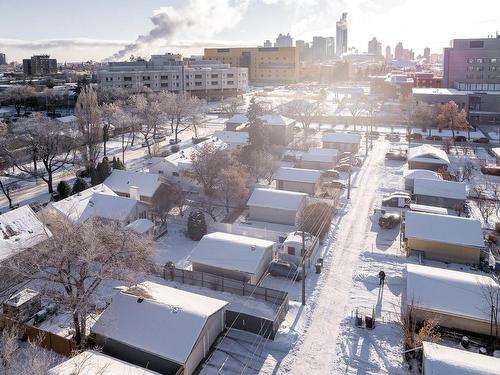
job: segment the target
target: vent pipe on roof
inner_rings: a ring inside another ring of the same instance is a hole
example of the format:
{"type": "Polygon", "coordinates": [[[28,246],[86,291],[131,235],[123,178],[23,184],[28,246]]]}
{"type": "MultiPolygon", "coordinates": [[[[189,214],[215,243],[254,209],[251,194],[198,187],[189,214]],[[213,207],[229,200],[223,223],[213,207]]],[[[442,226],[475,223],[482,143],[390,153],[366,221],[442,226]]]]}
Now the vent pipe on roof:
{"type": "Polygon", "coordinates": [[[129,189],[129,194],[130,198],[136,200],[140,200],[139,189],[138,187],[134,186],[130,186],[129,189]]]}

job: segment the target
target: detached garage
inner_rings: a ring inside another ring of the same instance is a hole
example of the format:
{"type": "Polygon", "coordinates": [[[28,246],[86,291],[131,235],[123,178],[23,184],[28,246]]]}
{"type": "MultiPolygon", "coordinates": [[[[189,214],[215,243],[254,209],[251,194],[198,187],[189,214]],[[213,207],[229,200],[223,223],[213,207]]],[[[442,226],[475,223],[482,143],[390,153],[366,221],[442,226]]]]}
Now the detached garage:
{"type": "Polygon", "coordinates": [[[447,262],[467,264],[480,264],[481,249],[485,247],[481,225],[478,220],[461,217],[409,211],[405,217],[405,237],[410,251],[419,251],[423,253],[425,258],[447,262]]]}
{"type": "Polygon", "coordinates": [[[300,163],[301,168],[307,168],[311,169],[324,170],[333,169],[336,163],[338,156],[338,151],[334,149],[311,148],[305,153],[302,156],[300,163]]]}
{"type": "Polygon", "coordinates": [[[321,171],[317,170],[282,167],[277,170],[274,176],[276,183],[276,189],[281,190],[306,193],[314,196],[320,187],[321,171]]]}
{"type": "Polygon", "coordinates": [[[307,194],[303,193],[278,190],[261,188],[256,188],[247,203],[249,210],[249,217],[254,220],[273,223],[295,226],[297,219],[306,203],[307,194]]]}
{"type": "Polygon", "coordinates": [[[348,152],[357,153],[359,149],[360,145],[361,137],[359,134],[347,133],[325,133],[322,137],[323,148],[330,149],[335,149],[341,152],[348,152]]]}
{"type": "Polygon", "coordinates": [[[437,148],[430,145],[425,144],[420,146],[414,147],[409,149],[408,156],[408,163],[409,169],[418,169],[437,170],[442,168],[446,169],[450,166],[450,162],[448,157],[446,153],[442,150],[437,148]]]}
{"type": "Polygon", "coordinates": [[[433,171],[421,169],[414,169],[412,170],[408,170],[403,173],[405,188],[405,190],[413,192],[414,188],[414,180],[419,179],[442,180],[442,177],[437,173],[433,171]]]}
{"type": "Polygon", "coordinates": [[[414,180],[414,194],[416,203],[420,204],[453,209],[459,211],[463,208],[467,197],[466,183],[431,179],[422,179],[418,178],[414,180]]]}

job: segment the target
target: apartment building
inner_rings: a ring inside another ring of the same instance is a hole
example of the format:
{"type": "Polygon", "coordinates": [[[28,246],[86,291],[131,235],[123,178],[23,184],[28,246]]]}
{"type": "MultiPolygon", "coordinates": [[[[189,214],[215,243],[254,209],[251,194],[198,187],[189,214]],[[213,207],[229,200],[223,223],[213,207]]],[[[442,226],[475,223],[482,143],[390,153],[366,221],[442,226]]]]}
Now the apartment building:
{"type": "Polygon", "coordinates": [[[234,95],[245,91],[248,87],[248,69],[243,67],[232,67],[228,64],[213,60],[212,61],[184,59],[179,55],[166,54],[164,55],[152,55],[149,61],[142,60],[130,62],[111,62],[99,69],[97,73],[97,79],[101,87],[112,88],[121,88],[133,91],[139,91],[144,87],[157,91],[187,92],[202,97],[215,97],[223,95],[234,95]]]}
{"type": "Polygon", "coordinates": [[[36,55],[28,59],[23,59],[23,68],[24,74],[29,75],[40,75],[55,74],[58,72],[57,61],[56,59],[51,59],[49,55],[36,55]]]}
{"type": "Polygon", "coordinates": [[[257,84],[284,84],[296,82],[299,76],[299,50],[295,47],[274,47],[270,48],[262,47],[253,47],[249,48],[205,48],[204,60],[213,60],[228,64],[232,67],[240,67],[248,69],[249,79],[250,83],[257,84]]]}

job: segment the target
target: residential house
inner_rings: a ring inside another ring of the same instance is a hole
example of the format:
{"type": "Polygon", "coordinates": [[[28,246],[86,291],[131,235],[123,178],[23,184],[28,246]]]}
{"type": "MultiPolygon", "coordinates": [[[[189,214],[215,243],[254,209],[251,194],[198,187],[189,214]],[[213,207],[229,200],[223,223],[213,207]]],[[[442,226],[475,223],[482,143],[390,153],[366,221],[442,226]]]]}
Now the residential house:
{"type": "Polygon", "coordinates": [[[431,170],[435,171],[441,169],[446,169],[450,166],[450,162],[446,152],[431,145],[424,144],[419,146],[410,148],[408,152],[408,157],[407,157],[409,169],[424,169],[431,170]]]}
{"type": "Polygon", "coordinates": [[[195,247],[190,256],[193,270],[212,274],[246,282],[257,285],[260,280],[265,273],[273,257],[273,250],[275,243],[271,241],[239,235],[220,232],[216,232],[205,235],[195,247]]]}
{"type": "Polygon", "coordinates": [[[414,180],[414,190],[413,190],[416,203],[453,209],[459,211],[463,209],[467,197],[466,184],[462,182],[447,181],[432,179],[420,179],[418,178],[414,180]]]}
{"type": "Polygon", "coordinates": [[[295,120],[280,115],[274,114],[265,114],[260,117],[263,123],[267,130],[268,141],[272,144],[284,146],[288,145],[289,143],[293,141],[295,120]]]}
{"type": "Polygon", "coordinates": [[[426,259],[430,259],[448,262],[470,264],[474,264],[478,265],[480,263],[481,251],[485,247],[481,225],[478,220],[469,218],[420,212],[407,211],[405,217],[405,237],[407,246],[410,251],[416,251],[421,252],[426,259]]]}
{"type": "Polygon", "coordinates": [[[426,320],[435,319],[441,327],[466,333],[490,335],[490,314],[491,306],[484,296],[484,288],[496,288],[500,286],[489,276],[452,270],[413,264],[407,264],[406,289],[406,303],[413,305],[412,311],[413,317],[418,323],[426,320]]]}
{"type": "Polygon", "coordinates": [[[225,311],[227,302],[155,283],[151,282],[144,282],[134,287],[120,292],[114,296],[112,302],[100,316],[91,329],[96,338],[96,345],[103,348],[103,352],[116,358],[165,374],[175,374],[182,368],[185,375],[192,375],[200,363],[210,352],[210,348],[225,326],[225,311]]]}
{"type": "Polygon", "coordinates": [[[248,132],[244,131],[216,131],[214,134],[216,138],[227,144],[229,149],[238,149],[248,145],[249,143],[249,136],[248,132]]]}
{"type": "Polygon", "coordinates": [[[295,226],[296,222],[306,203],[307,194],[303,193],[261,188],[258,188],[254,190],[247,203],[249,210],[249,218],[254,220],[288,225],[295,226]]]}
{"type": "Polygon", "coordinates": [[[244,127],[248,122],[249,121],[247,116],[243,114],[235,114],[225,122],[225,130],[230,131],[235,131],[239,128],[244,127]]]}
{"type": "Polygon", "coordinates": [[[411,169],[403,172],[404,184],[405,190],[413,192],[414,186],[414,179],[419,179],[442,180],[442,177],[434,171],[430,170],[422,169],[411,169]]]}
{"type": "Polygon", "coordinates": [[[323,148],[328,149],[335,149],[341,152],[346,152],[357,153],[359,150],[361,139],[361,135],[354,133],[339,133],[327,133],[323,134],[322,138],[323,148]]]}
{"type": "Polygon", "coordinates": [[[334,168],[336,164],[338,156],[338,150],[334,149],[311,148],[306,152],[302,155],[300,162],[300,167],[305,168],[321,170],[326,170],[334,168]]]}
{"type": "Polygon", "coordinates": [[[318,170],[282,167],[276,171],[273,177],[276,182],[276,189],[290,191],[306,193],[313,196],[319,191],[321,180],[321,171],[318,170]]]}

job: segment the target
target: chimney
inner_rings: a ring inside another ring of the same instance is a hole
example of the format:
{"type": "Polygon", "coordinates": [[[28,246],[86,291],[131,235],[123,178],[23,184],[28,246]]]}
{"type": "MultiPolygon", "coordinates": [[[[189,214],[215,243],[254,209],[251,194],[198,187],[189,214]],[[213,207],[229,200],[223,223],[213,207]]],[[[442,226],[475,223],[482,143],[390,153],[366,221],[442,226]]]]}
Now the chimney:
{"type": "Polygon", "coordinates": [[[130,198],[138,201],[140,200],[139,189],[138,187],[134,186],[130,186],[129,189],[129,194],[130,198]]]}

